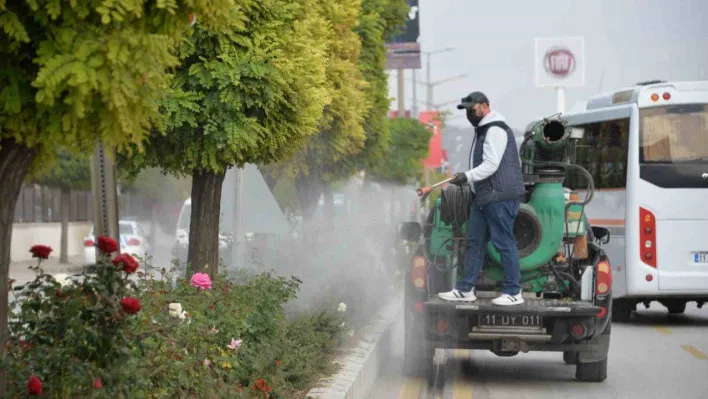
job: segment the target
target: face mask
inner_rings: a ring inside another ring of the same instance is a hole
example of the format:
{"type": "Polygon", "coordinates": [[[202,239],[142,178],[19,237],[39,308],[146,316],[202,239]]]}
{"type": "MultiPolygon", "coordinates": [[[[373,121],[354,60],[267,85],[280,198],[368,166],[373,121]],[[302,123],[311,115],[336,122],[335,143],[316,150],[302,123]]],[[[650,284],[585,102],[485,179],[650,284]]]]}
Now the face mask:
{"type": "Polygon", "coordinates": [[[477,127],[483,118],[476,115],[476,111],[472,109],[468,109],[466,112],[468,121],[475,127],[477,127]]]}

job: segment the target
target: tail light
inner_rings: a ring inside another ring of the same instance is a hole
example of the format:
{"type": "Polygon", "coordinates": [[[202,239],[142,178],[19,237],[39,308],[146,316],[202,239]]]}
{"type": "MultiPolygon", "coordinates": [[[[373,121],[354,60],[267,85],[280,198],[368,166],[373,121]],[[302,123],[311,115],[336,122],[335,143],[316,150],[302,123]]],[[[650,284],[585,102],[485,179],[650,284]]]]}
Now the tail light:
{"type": "Polygon", "coordinates": [[[586,330],[585,326],[581,323],[579,323],[572,325],[571,332],[572,336],[576,339],[580,339],[586,336],[586,330]]]}
{"type": "Polygon", "coordinates": [[[424,309],[424,303],[419,301],[420,302],[416,302],[415,307],[415,311],[418,313],[422,313],[424,309]]]}
{"type": "Polygon", "coordinates": [[[446,320],[438,320],[436,324],[437,331],[441,333],[444,333],[448,331],[449,326],[446,320]]]}
{"type": "Polygon", "coordinates": [[[599,262],[596,266],[596,279],[595,290],[597,295],[604,295],[610,292],[612,284],[612,274],[610,262],[606,260],[604,260],[599,262]]]}
{"type": "Polygon", "coordinates": [[[138,246],[140,245],[140,241],[138,239],[134,238],[130,238],[127,242],[127,245],[130,246],[138,246]]]}
{"type": "Polygon", "coordinates": [[[639,208],[640,217],[640,246],[639,250],[642,261],[648,265],[655,268],[657,267],[656,252],[656,221],[653,213],[641,207],[639,208]]]}
{"type": "Polygon", "coordinates": [[[94,242],[91,240],[85,240],[84,242],[84,246],[87,247],[92,247],[94,246],[94,242]]]}
{"type": "Polygon", "coordinates": [[[411,280],[414,287],[418,289],[422,289],[426,288],[427,282],[427,274],[425,258],[422,256],[415,256],[412,261],[411,280]]]}
{"type": "Polygon", "coordinates": [[[601,306],[601,311],[596,314],[596,318],[600,319],[604,318],[607,314],[607,309],[605,306],[601,306]]]}

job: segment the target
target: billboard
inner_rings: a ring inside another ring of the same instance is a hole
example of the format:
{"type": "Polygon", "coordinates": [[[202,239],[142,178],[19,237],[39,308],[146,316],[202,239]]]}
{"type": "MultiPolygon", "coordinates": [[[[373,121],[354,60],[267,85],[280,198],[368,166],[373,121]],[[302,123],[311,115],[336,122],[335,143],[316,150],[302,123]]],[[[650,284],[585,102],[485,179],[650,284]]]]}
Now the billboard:
{"type": "Polygon", "coordinates": [[[546,87],[580,87],[585,85],[585,49],[583,37],[567,37],[563,38],[535,38],[535,84],[537,88],[546,87]]]}
{"type": "Polygon", "coordinates": [[[386,44],[386,50],[387,56],[386,69],[420,69],[421,65],[420,44],[418,40],[420,33],[418,0],[407,0],[409,10],[408,15],[408,19],[402,31],[397,35],[391,38],[386,44]]]}

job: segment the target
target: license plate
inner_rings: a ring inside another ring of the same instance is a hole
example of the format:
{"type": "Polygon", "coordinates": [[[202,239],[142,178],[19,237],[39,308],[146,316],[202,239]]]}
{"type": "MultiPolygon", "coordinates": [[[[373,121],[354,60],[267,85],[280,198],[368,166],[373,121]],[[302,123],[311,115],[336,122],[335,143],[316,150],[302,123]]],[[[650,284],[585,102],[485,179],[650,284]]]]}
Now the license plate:
{"type": "Polygon", "coordinates": [[[543,317],[536,315],[515,315],[493,314],[478,315],[478,325],[481,326],[515,327],[538,327],[542,326],[543,317]]]}
{"type": "Polygon", "coordinates": [[[694,252],[694,263],[708,263],[708,252],[694,252]]]}

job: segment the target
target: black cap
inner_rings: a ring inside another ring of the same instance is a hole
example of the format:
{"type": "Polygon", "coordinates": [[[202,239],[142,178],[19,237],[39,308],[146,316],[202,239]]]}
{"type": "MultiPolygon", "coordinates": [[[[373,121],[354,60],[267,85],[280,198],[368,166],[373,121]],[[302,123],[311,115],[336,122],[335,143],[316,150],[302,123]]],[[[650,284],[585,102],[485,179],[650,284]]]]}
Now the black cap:
{"type": "Polygon", "coordinates": [[[465,97],[461,99],[461,103],[457,105],[457,109],[471,109],[475,104],[479,103],[483,103],[489,105],[488,99],[484,93],[477,91],[471,93],[465,97]]]}

